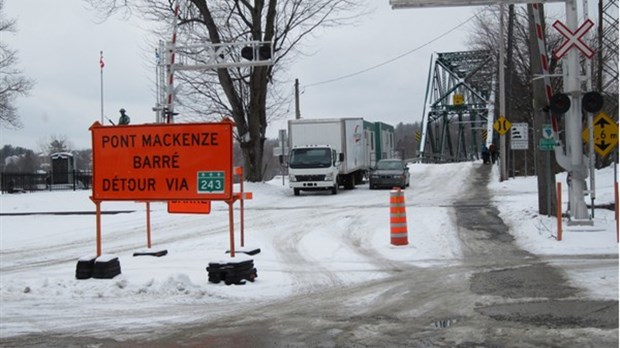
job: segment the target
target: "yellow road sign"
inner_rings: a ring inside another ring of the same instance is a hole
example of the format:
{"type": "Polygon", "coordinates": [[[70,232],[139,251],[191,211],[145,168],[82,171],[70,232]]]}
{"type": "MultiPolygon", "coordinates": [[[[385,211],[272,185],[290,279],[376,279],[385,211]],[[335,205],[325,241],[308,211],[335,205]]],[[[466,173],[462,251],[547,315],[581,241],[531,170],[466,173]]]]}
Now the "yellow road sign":
{"type": "MultiPolygon", "coordinates": [[[[593,119],[594,147],[595,151],[602,157],[606,156],[618,145],[618,125],[605,112],[601,112],[593,119]]],[[[582,138],[586,144],[589,140],[589,128],[586,128],[582,133],[582,138]]]]}
{"type": "Polygon", "coordinates": [[[494,122],[493,127],[500,135],[504,135],[511,129],[512,125],[512,123],[503,116],[501,116],[494,122]]]}
{"type": "Polygon", "coordinates": [[[459,106],[464,104],[464,95],[456,93],[453,96],[453,105],[455,105],[459,106]]]}

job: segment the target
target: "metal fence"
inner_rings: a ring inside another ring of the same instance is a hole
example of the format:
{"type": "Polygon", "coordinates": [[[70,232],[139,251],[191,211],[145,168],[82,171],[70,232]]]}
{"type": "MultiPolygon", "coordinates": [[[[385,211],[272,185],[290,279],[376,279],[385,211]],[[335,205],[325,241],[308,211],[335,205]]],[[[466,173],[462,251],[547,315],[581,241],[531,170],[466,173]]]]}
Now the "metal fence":
{"type": "Polygon", "coordinates": [[[0,185],[2,193],[5,193],[63,190],[73,190],[90,189],[92,181],[92,172],[88,171],[83,171],[75,170],[70,172],[40,173],[1,173],[0,180],[0,185]]]}

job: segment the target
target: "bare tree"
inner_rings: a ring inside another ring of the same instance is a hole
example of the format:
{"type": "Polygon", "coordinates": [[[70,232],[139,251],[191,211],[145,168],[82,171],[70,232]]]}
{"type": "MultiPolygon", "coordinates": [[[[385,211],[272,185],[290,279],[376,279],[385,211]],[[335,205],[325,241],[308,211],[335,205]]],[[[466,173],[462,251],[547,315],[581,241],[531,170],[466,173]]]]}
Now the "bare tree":
{"type": "Polygon", "coordinates": [[[45,139],[40,140],[38,144],[40,148],[42,153],[49,155],[53,153],[64,152],[72,152],[73,148],[72,143],[68,139],[66,135],[51,135],[47,140],[45,139]]]}
{"type": "MultiPolygon", "coordinates": [[[[16,51],[11,49],[5,43],[0,41],[0,126],[8,128],[21,128],[22,125],[14,104],[16,97],[27,95],[34,85],[33,81],[23,76],[21,71],[16,68],[18,61],[16,51]]],[[[4,18],[4,1],[0,0],[0,38],[7,33],[15,32],[15,20],[8,19],[4,18]]]]}
{"type": "MultiPolygon", "coordinates": [[[[189,111],[187,116],[196,119],[230,117],[235,121],[237,128],[236,138],[241,147],[244,159],[246,180],[259,182],[263,177],[263,153],[269,119],[278,113],[283,104],[276,85],[276,73],[296,52],[301,42],[319,27],[340,25],[351,21],[359,16],[359,2],[352,0],[315,0],[311,1],[289,0],[222,0],[216,1],[196,0],[182,1],[179,19],[178,44],[202,42],[218,43],[254,40],[273,42],[275,64],[271,66],[258,66],[250,68],[220,68],[215,71],[193,73],[185,72],[177,76],[183,87],[176,100],[189,111]]],[[[174,11],[174,0],[85,0],[106,16],[121,11],[128,11],[158,22],[172,23],[174,11]]]]}
{"type": "MultiPolygon", "coordinates": [[[[530,47],[537,42],[532,42],[531,31],[529,25],[530,21],[526,6],[515,6],[507,24],[508,28],[507,32],[511,34],[506,36],[507,44],[506,80],[505,79],[507,115],[503,115],[512,122],[527,122],[531,129],[537,121],[536,117],[540,117],[535,111],[533,106],[534,92],[533,85],[534,81],[539,81],[540,72],[536,70],[530,56],[530,47]]],[[[499,54],[499,6],[489,6],[477,19],[474,30],[470,39],[470,45],[476,49],[484,49],[492,51],[497,58],[499,54]]],[[[535,151],[517,151],[507,152],[507,156],[514,156],[514,159],[506,160],[509,165],[514,164],[512,172],[525,173],[527,169],[540,168],[535,162],[541,158],[536,149],[537,144],[531,142],[530,146],[535,151]]],[[[556,31],[546,28],[545,33],[547,52],[552,53],[562,42],[562,36],[556,31]]],[[[548,53],[550,74],[561,75],[561,63],[548,53]]],[[[558,77],[552,77],[551,82],[554,91],[562,91],[562,79],[558,77]]],[[[556,165],[555,171],[560,170],[556,165]]],[[[495,110],[499,110],[497,104],[495,110]]],[[[529,138],[533,141],[533,137],[529,138]]]]}
{"type": "MultiPolygon", "coordinates": [[[[531,87],[534,76],[532,72],[530,57],[530,33],[528,25],[529,21],[526,7],[515,7],[514,16],[506,25],[513,22],[512,35],[506,38],[509,48],[507,52],[511,59],[506,64],[507,68],[506,75],[507,98],[506,102],[509,106],[507,118],[514,122],[531,122],[533,115],[532,102],[533,96],[531,87]]],[[[499,54],[499,6],[490,6],[477,18],[474,30],[471,35],[469,44],[474,49],[491,50],[497,58],[499,54]]],[[[545,33],[548,52],[552,52],[561,42],[562,38],[558,33],[549,30],[545,33]]],[[[549,69],[551,74],[561,74],[561,66],[554,57],[550,54],[549,69]]],[[[561,90],[561,78],[553,78],[553,84],[554,90],[561,90]]]]}

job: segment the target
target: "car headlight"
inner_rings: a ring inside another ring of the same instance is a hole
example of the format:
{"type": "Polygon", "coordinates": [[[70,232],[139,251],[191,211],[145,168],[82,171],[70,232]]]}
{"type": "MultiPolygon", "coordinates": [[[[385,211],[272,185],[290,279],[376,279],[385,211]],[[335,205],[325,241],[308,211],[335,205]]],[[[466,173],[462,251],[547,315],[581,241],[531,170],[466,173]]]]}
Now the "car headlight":
{"type": "Polygon", "coordinates": [[[295,175],[289,175],[289,181],[291,182],[295,182],[297,181],[295,175]]]}
{"type": "Polygon", "coordinates": [[[332,181],[333,179],[333,173],[328,173],[327,175],[326,173],[324,180],[327,181],[332,181]]]}

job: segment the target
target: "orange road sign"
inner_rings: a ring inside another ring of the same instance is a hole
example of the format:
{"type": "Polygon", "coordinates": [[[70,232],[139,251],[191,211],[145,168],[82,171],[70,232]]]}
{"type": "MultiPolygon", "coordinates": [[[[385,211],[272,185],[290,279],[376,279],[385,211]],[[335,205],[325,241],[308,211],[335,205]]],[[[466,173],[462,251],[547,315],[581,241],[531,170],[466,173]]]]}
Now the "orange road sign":
{"type": "Polygon", "coordinates": [[[172,200],[174,201],[168,201],[167,208],[168,213],[174,213],[197,214],[209,214],[211,210],[211,201],[182,200],[184,201],[172,200]]]}
{"type": "Polygon", "coordinates": [[[219,123],[159,124],[146,125],[103,126],[97,121],[90,128],[92,134],[93,166],[93,201],[110,200],[166,201],[173,200],[232,200],[233,175],[232,166],[233,122],[224,121],[219,123]]]}

